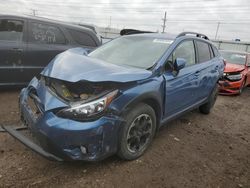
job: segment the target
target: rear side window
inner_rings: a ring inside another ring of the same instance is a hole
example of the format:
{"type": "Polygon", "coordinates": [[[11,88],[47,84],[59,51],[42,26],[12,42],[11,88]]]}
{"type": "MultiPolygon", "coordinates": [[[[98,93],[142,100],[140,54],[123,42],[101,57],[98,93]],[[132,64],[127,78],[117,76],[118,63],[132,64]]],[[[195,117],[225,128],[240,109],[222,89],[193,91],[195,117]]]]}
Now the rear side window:
{"type": "Polygon", "coordinates": [[[3,19],[1,19],[0,22],[0,40],[11,41],[22,41],[23,33],[24,22],[19,20],[3,19]]]}
{"type": "Polygon", "coordinates": [[[94,40],[91,36],[86,33],[80,31],[69,29],[68,29],[71,35],[75,42],[81,45],[86,46],[95,47],[97,46],[94,40]]]}
{"type": "Polygon", "coordinates": [[[205,62],[211,59],[210,54],[209,45],[207,43],[199,41],[196,41],[196,43],[198,51],[198,57],[199,63],[205,62]]]}
{"type": "Polygon", "coordinates": [[[61,30],[57,27],[41,23],[36,23],[34,22],[30,24],[30,32],[29,39],[30,37],[30,42],[46,44],[65,44],[66,42],[65,38],[61,30]]]}

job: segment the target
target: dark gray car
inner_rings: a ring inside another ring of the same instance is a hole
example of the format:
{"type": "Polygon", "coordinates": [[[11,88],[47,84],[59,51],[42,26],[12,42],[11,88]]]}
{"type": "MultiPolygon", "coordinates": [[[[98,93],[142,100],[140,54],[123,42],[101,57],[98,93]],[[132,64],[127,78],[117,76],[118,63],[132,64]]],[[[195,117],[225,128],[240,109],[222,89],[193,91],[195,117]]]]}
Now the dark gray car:
{"type": "Polygon", "coordinates": [[[67,24],[65,23],[37,17],[27,16],[0,15],[0,86],[9,85],[24,85],[28,83],[32,77],[39,74],[44,67],[59,53],[67,49],[78,46],[86,48],[88,52],[100,45],[101,43],[96,33],[89,28],[67,24]]]}

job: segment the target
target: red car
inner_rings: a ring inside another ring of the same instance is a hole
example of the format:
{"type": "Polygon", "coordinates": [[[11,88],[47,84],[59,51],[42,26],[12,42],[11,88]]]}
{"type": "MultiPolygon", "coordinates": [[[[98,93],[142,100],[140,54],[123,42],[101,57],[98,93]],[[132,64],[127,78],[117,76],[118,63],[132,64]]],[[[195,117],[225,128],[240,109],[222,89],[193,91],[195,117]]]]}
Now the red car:
{"type": "Polygon", "coordinates": [[[250,85],[250,53],[244,52],[228,51],[222,50],[220,52],[222,56],[225,60],[226,64],[224,72],[223,77],[219,82],[219,93],[224,95],[228,95],[241,94],[244,87],[250,85]]]}

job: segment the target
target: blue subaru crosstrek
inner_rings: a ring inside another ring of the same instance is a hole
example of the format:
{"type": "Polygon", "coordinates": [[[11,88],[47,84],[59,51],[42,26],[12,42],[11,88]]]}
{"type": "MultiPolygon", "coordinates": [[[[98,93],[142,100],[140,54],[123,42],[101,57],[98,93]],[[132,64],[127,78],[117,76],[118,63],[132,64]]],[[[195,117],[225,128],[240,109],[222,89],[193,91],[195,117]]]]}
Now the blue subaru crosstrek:
{"type": "Polygon", "coordinates": [[[216,48],[205,35],[191,32],[184,32],[175,37],[171,37],[165,34],[138,34],[122,36],[107,43],[88,54],[80,48],[68,50],[56,56],[42,72],[40,78],[33,78],[28,86],[21,91],[20,100],[21,117],[34,137],[29,137],[10,127],[3,127],[9,133],[30,148],[46,158],[60,161],[67,160],[77,160],[94,161],[103,159],[113,154],[118,154],[122,159],[131,160],[136,159],[144,153],[152,141],[157,130],[164,124],[188,111],[197,108],[204,114],[208,114],[215,103],[217,92],[217,82],[223,74],[224,66],[223,59],[216,48]]]}

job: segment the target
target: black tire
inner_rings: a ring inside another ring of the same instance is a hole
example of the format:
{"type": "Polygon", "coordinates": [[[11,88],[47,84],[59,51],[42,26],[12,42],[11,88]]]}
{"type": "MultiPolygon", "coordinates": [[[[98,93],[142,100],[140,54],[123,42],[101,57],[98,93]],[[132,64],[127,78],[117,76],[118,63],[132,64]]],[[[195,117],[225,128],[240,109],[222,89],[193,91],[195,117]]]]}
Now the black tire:
{"type": "Polygon", "coordinates": [[[208,102],[204,104],[199,107],[199,111],[204,114],[209,114],[216,101],[218,94],[218,85],[217,83],[211,94],[209,97],[208,102]]]}
{"type": "Polygon", "coordinates": [[[155,112],[152,107],[146,104],[142,103],[134,107],[127,110],[127,114],[124,117],[126,121],[121,128],[120,132],[118,154],[119,157],[125,160],[133,160],[139,157],[144,153],[151,143],[154,137],[156,130],[156,117],[155,112]]]}

